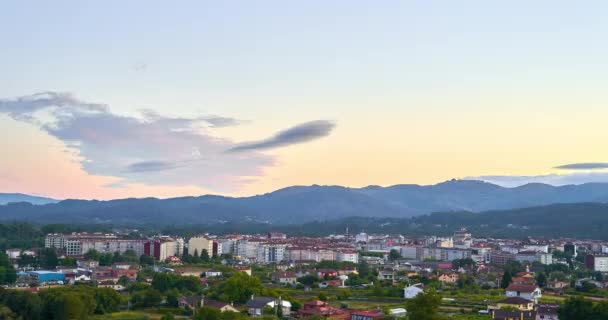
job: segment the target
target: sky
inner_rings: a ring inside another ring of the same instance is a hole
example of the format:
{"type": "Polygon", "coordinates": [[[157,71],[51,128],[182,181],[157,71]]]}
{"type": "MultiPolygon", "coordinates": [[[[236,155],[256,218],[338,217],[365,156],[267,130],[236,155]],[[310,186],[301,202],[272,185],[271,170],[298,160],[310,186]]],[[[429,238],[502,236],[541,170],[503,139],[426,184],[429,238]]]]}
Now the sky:
{"type": "Polygon", "coordinates": [[[479,179],[509,187],[535,182],[558,185],[608,181],[607,121],[608,117],[608,3],[604,1],[332,1],[99,1],[52,1],[16,1],[0,3],[0,151],[0,192],[17,192],[60,198],[103,199],[152,196],[161,198],[210,193],[237,196],[261,194],[292,185],[341,185],[354,187],[408,183],[431,184],[454,178],[479,179]]]}

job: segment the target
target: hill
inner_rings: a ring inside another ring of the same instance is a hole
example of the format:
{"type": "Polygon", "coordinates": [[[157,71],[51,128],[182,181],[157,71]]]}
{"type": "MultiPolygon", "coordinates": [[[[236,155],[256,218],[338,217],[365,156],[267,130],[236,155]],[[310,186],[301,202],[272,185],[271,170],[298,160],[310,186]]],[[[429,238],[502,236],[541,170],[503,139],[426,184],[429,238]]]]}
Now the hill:
{"type": "Polygon", "coordinates": [[[9,203],[18,202],[25,202],[30,203],[36,205],[40,205],[59,202],[58,200],[42,197],[34,196],[18,193],[0,193],[0,205],[4,205],[9,203]]]}
{"type": "Polygon", "coordinates": [[[88,222],[134,225],[166,225],[170,224],[189,225],[235,222],[289,224],[295,224],[321,220],[335,220],[348,217],[382,217],[405,218],[436,212],[449,212],[455,216],[457,212],[481,212],[495,210],[506,210],[565,203],[608,203],[608,184],[596,183],[556,187],[542,184],[530,184],[515,188],[506,188],[480,181],[464,180],[453,180],[429,186],[411,185],[398,185],[387,187],[372,186],[361,188],[350,188],[338,186],[294,186],[257,196],[236,198],[217,196],[184,197],[167,199],[146,198],[140,199],[122,199],[106,201],[89,200],[68,200],[42,205],[33,205],[29,203],[16,203],[0,206],[0,220],[21,220],[37,222],[88,222]]]}

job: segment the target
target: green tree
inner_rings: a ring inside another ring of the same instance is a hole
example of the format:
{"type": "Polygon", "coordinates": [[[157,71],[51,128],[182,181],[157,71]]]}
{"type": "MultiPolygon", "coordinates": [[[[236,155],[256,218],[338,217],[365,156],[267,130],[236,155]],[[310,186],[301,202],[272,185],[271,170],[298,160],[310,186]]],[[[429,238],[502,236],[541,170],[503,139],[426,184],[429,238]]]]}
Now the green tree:
{"type": "Polygon", "coordinates": [[[95,249],[90,249],[84,254],[84,258],[87,260],[92,260],[99,261],[100,257],[100,253],[95,249]]]}
{"type": "Polygon", "coordinates": [[[210,260],[210,257],[208,251],[205,249],[203,249],[201,253],[200,257],[203,262],[206,262],[210,260]]]}
{"type": "Polygon", "coordinates": [[[162,300],[162,296],[160,292],[157,290],[153,288],[149,288],[144,292],[143,301],[143,306],[146,307],[154,307],[159,305],[162,300]]]}
{"type": "Polygon", "coordinates": [[[509,271],[505,271],[503,274],[502,279],[500,284],[501,288],[505,289],[509,286],[512,281],[512,276],[510,272],[509,271]]]}
{"type": "Polygon", "coordinates": [[[566,302],[559,307],[557,312],[560,320],[583,320],[592,319],[593,315],[593,303],[589,300],[582,297],[571,297],[566,300],[566,302]]]}
{"type": "Polygon", "coordinates": [[[118,311],[120,305],[122,301],[121,295],[114,290],[109,288],[96,288],[95,291],[95,313],[100,314],[110,313],[118,311]]]}
{"type": "Polygon", "coordinates": [[[219,309],[204,306],[204,307],[197,308],[195,311],[194,318],[196,320],[221,320],[222,318],[222,314],[219,309]]]}
{"type": "Polygon", "coordinates": [[[546,287],[547,283],[547,277],[544,272],[540,272],[536,277],[536,283],[538,286],[542,288],[546,287]]]}
{"type": "Polygon", "coordinates": [[[409,319],[416,320],[432,320],[441,319],[438,313],[439,307],[441,303],[441,297],[433,291],[427,291],[417,295],[413,298],[407,301],[407,308],[409,319]]]}
{"type": "Polygon", "coordinates": [[[318,282],[320,281],[319,277],[315,274],[308,274],[297,279],[297,281],[301,283],[309,286],[316,282],[318,282]]]}
{"type": "Polygon", "coordinates": [[[244,303],[249,300],[252,295],[259,295],[263,288],[261,281],[257,277],[249,275],[243,272],[236,272],[220,285],[220,294],[219,296],[222,301],[244,303]]]}
{"type": "Polygon", "coordinates": [[[389,259],[390,261],[394,261],[401,258],[401,255],[399,251],[395,249],[391,249],[389,253],[389,259]]]}
{"type": "Polygon", "coordinates": [[[154,258],[148,255],[141,255],[139,259],[139,261],[140,265],[145,266],[149,266],[154,265],[154,258]]]}
{"type": "Polygon", "coordinates": [[[179,303],[179,293],[176,289],[172,289],[167,292],[167,294],[166,301],[168,306],[171,307],[178,307],[179,303]]]}
{"type": "Polygon", "coordinates": [[[57,266],[59,262],[57,254],[54,248],[44,248],[40,249],[38,253],[40,258],[40,264],[42,268],[47,269],[53,269],[57,266]]]}
{"type": "Polygon", "coordinates": [[[160,292],[164,292],[168,290],[173,287],[173,284],[172,275],[165,273],[155,273],[153,277],[152,284],[151,282],[152,287],[160,291],[160,292]]]}
{"type": "Polygon", "coordinates": [[[320,292],[318,296],[318,299],[321,301],[327,301],[328,299],[327,295],[323,292],[320,292]]]}
{"type": "Polygon", "coordinates": [[[117,280],[117,284],[119,284],[125,287],[130,283],[130,279],[127,276],[123,275],[117,280]]]}
{"type": "Polygon", "coordinates": [[[101,253],[98,259],[100,265],[103,266],[108,266],[112,265],[113,255],[112,253],[101,253]]]}

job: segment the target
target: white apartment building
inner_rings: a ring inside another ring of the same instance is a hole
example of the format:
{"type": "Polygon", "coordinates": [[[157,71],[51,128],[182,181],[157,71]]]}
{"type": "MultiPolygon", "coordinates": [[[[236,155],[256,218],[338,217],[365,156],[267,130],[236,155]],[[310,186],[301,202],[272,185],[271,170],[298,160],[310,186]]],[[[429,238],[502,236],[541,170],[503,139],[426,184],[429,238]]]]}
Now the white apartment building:
{"type": "Polygon", "coordinates": [[[357,264],[359,261],[359,256],[357,252],[355,251],[339,251],[336,256],[336,260],[340,262],[351,262],[357,264]]]}

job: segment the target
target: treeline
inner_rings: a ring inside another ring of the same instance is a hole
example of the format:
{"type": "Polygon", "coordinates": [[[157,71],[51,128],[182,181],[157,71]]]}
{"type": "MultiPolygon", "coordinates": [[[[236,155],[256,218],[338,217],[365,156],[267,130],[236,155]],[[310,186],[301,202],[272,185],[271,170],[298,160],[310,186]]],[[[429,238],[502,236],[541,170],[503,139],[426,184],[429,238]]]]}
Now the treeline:
{"type": "Polygon", "coordinates": [[[28,291],[0,289],[0,310],[3,314],[4,319],[45,320],[82,319],[86,319],[94,314],[104,314],[118,311],[120,305],[124,303],[122,296],[112,289],[106,288],[96,288],[88,286],[73,286],[69,287],[54,288],[43,290],[38,293],[31,293],[28,291]]]}
{"type": "MultiPolygon", "coordinates": [[[[398,233],[412,235],[451,235],[456,229],[466,227],[479,237],[523,238],[531,234],[538,236],[588,238],[608,240],[608,204],[590,203],[581,203],[577,204],[561,204],[537,207],[479,213],[463,212],[443,212],[409,218],[387,218],[353,217],[296,224],[274,224],[246,221],[238,222],[164,226],[151,224],[137,227],[143,234],[170,234],[188,237],[206,232],[217,234],[244,233],[253,234],[263,234],[269,232],[283,232],[293,236],[323,236],[331,234],[344,234],[348,230],[352,234],[364,231],[370,233],[398,233]]],[[[46,233],[57,232],[96,231],[111,231],[111,225],[72,225],[60,224],[41,226],[25,223],[0,224],[0,248],[25,248],[42,246],[46,233]]]]}

